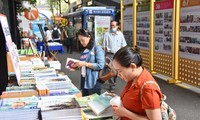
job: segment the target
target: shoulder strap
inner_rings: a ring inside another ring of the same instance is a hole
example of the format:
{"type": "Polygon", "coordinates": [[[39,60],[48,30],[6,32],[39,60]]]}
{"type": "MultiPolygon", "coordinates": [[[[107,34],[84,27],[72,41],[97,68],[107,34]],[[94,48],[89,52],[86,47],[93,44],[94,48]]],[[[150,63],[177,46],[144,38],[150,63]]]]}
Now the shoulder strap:
{"type": "Polygon", "coordinates": [[[93,49],[94,49],[94,53],[95,55],[97,50],[96,49],[96,44],[93,49]]]}
{"type": "Polygon", "coordinates": [[[146,81],[146,83],[145,81],[140,89],[140,98],[142,102],[142,91],[145,85],[148,84],[155,84],[158,88],[160,91],[160,88],[156,82],[152,81],[146,81]]]}

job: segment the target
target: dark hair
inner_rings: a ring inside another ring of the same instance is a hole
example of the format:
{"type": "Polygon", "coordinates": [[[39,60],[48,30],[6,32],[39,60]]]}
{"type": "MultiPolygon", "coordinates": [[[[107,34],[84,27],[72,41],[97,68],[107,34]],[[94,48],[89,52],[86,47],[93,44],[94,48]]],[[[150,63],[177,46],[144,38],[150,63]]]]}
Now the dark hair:
{"type": "Polygon", "coordinates": [[[44,27],[44,28],[45,33],[48,29],[49,31],[48,27],[44,27]]]}
{"type": "Polygon", "coordinates": [[[113,20],[109,23],[116,22],[116,25],[119,26],[120,25],[118,21],[113,20]]]}
{"type": "Polygon", "coordinates": [[[115,61],[119,62],[120,65],[127,68],[128,67],[129,67],[131,63],[137,64],[135,65],[138,67],[140,67],[142,64],[142,59],[141,55],[140,55],[138,50],[139,50],[137,46],[135,46],[135,49],[130,47],[124,47],[118,50],[115,54],[113,58],[113,60],[117,60],[115,61]]]}
{"type": "Polygon", "coordinates": [[[88,30],[84,29],[80,29],[78,32],[78,36],[79,35],[86,37],[90,37],[90,40],[87,46],[85,47],[90,50],[94,47],[95,41],[92,36],[92,35],[88,30]]]}

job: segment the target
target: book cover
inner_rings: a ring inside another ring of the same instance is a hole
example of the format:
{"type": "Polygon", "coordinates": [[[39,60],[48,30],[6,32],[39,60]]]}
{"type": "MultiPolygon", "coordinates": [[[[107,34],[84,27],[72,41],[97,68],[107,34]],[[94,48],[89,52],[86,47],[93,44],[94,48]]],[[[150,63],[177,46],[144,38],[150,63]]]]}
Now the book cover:
{"type": "Polygon", "coordinates": [[[51,77],[37,78],[36,79],[36,83],[44,83],[57,82],[67,82],[71,83],[71,80],[69,79],[67,75],[63,76],[59,76],[51,77]]]}
{"type": "Polygon", "coordinates": [[[33,97],[29,97],[13,98],[3,98],[3,100],[2,104],[0,108],[0,110],[4,110],[17,109],[35,109],[37,108],[38,98],[39,97],[34,96],[33,97]]]}
{"type": "Polygon", "coordinates": [[[76,101],[75,100],[74,96],[70,95],[72,96],[52,96],[42,97],[41,100],[39,100],[37,107],[41,109],[42,111],[51,110],[69,109],[75,108],[79,108],[79,107],[76,101]]]}
{"type": "Polygon", "coordinates": [[[73,66],[74,63],[79,61],[79,60],[71,58],[67,58],[66,63],[66,69],[77,69],[74,67],[73,66]]]}
{"type": "Polygon", "coordinates": [[[96,94],[93,94],[91,95],[78,98],[76,98],[76,100],[81,108],[88,107],[89,107],[88,104],[88,102],[99,96],[99,95],[95,93],[96,94]]]}
{"type": "Polygon", "coordinates": [[[36,67],[32,68],[31,74],[32,73],[47,73],[56,72],[54,68],[40,67],[36,67]]]}
{"type": "Polygon", "coordinates": [[[12,98],[25,97],[38,96],[38,91],[36,90],[17,90],[19,91],[14,91],[4,92],[2,93],[1,98],[12,98]]]}
{"type": "Polygon", "coordinates": [[[92,100],[93,101],[88,102],[88,105],[96,115],[100,115],[102,113],[111,106],[110,104],[110,100],[114,97],[107,95],[107,92],[104,92],[104,93],[97,97],[92,100]]]}

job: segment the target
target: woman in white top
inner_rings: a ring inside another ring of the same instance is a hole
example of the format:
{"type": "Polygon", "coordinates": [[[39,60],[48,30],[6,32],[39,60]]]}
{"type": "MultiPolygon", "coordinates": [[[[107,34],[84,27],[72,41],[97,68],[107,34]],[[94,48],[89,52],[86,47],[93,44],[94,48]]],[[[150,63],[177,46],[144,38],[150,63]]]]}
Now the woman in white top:
{"type": "Polygon", "coordinates": [[[52,36],[51,32],[48,27],[45,27],[44,30],[46,33],[46,41],[48,42],[52,42],[52,36]]]}

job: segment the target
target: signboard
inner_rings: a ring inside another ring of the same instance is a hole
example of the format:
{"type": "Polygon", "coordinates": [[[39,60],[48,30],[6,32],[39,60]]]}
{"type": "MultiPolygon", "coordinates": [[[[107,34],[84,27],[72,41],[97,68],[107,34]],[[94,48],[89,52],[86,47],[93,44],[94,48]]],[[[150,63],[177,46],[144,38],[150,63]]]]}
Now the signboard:
{"type": "Polygon", "coordinates": [[[155,46],[154,50],[159,53],[172,54],[172,29],[173,25],[172,25],[173,7],[173,0],[169,0],[161,2],[156,2],[155,5],[155,37],[155,46]]]}
{"type": "Polygon", "coordinates": [[[133,0],[124,0],[123,2],[123,6],[124,5],[132,4],[133,2],[133,0]]]}
{"type": "Polygon", "coordinates": [[[7,45],[8,50],[10,53],[10,55],[12,62],[16,75],[16,76],[18,83],[19,83],[21,76],[21,74],[20,69],[18,64],[19,60],[19,58],[16,46],[12,41],[10,32],[6,16],[5,16],[1,14],[0,13],[0,18],[1,24],[4,34],[6,42],[6,47],[7,45]]]}
{"type": "Polygon", "coordinates": [[[38,24],[41,24],[43,29],[45,25],[45,20],[35,20],[31,22],[32,24],[32,29],[34,34],[41,40],[43,39],[41,33],[39,29],[38,24]]]}
{"type": "Polygon", "coordinates": [[[195,60],[200,60],[200,13],[199,15],[200,7],[200,0],[182,0],[181,3],[181,12],[180,29],[180,46],[179,50],[180,54],[180,57],[195,60]]]}
{"type": "Polygon", "coordinates": [[[33,7],[33,8],[30,9],[32,10],[25,10],[24,13],[25,18],[27,18],[29,20],[34,20],[38,18],[39,14],[38,9],[33,7]]]}
{"type": "Polygon", "coordinates": [[[123,30],[124,36],[128,46],[132,46],[133,36],[133,12],[132,7],[126,7],[124,10],[124,32],[123,30]]]}
{"type": "Polygon", "coordinates": [[[149,5],[144,5],[138,6],[137,19],[137,46],[143,49],[149,50],[150,41],[149,43],[150,37],[149,35],[150,31],[150,5],[148,4],[149,5]]]}
{"type": "Polygon", "coordinates": [[[95,40],[97,44],[98,45],[102,45],[103,39],[104,34],[109,31],[110,31],[110,18],[111,20],[110,16],[95,16],[95,40]]]}
{"type": "Polygon", "coordinates": [[[89,14],[110,14],[114,12],[113,10],[89,10],[89,14]]]}

